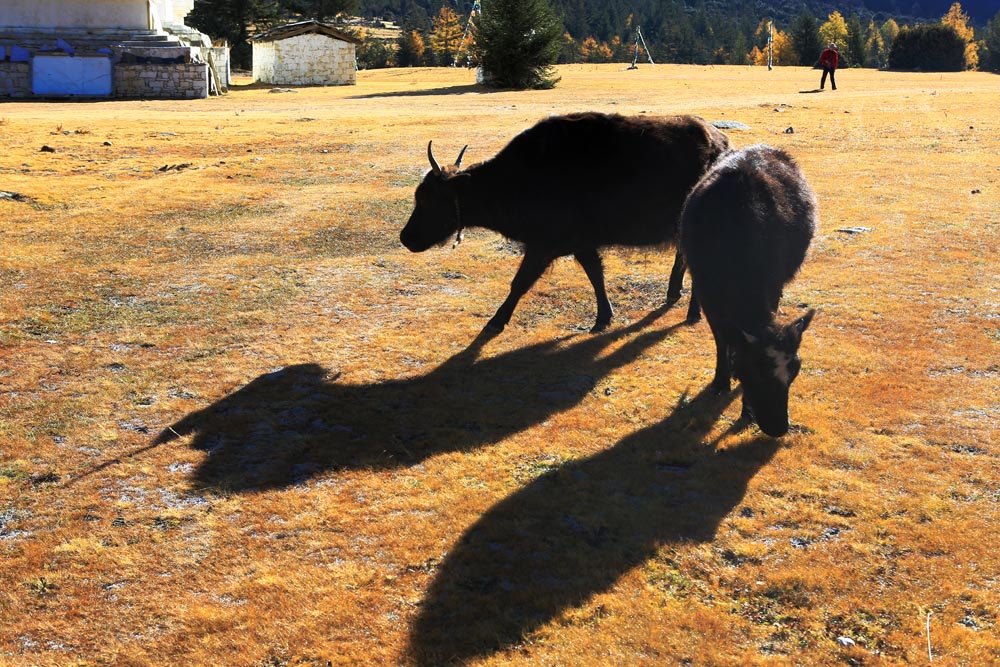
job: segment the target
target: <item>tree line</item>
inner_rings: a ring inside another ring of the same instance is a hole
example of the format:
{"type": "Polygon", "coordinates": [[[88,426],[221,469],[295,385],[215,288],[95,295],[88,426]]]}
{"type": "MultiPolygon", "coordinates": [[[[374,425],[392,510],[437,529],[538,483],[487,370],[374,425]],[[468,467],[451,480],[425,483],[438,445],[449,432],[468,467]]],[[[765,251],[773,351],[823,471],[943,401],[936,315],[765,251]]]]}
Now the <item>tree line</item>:
{"type": "MultiPolygon", "coordinates": [[[[700,0],[691,8],[682,0],[636,1],[612,0],[534,0],[525,6],[549,5],[560,26],[551,50],[557,63],[645,61],[649,55],[658,63],[765,65],[770,57],[772,65],[813,65],[828,42],[837,42],[844,66],[947,71],[969,69],[1000,71],[1000,11],[984,27],[974,27],[957,1],[938,22],[908,22],[890,17],[877,21],[870,15],[864,22],[858,14],[843,15],[835,10],[821,20],[806,8],[797,12],[775,11],[773,16],[756,16],[752,0],[731,0],[724,9],[700,0]],[[634,39],[640,25],[649,54],[634,39]]],[[[225,37],[233,47],[233,62],[236,67],[250,67],[249,35],[278,23],[305,18],[333,21],[349,12],[375,13],[397,20],[401,28],[397,40],[378,39],[362,28],[357,35],[364,40],[358,51],[359,67],[477,65],[485,53],[477,47],[476,27],[484,17],[476,0],[463,0],[443,5],[440,0],[198,0],[187,22],[214,37],[225,37]],[[438,2],[437,10],[430,12],[431,2],[438,2]]],[[[482,7],[488,19],[491,5],[508,5],[510,0],[482,0],[482,7]]]]}

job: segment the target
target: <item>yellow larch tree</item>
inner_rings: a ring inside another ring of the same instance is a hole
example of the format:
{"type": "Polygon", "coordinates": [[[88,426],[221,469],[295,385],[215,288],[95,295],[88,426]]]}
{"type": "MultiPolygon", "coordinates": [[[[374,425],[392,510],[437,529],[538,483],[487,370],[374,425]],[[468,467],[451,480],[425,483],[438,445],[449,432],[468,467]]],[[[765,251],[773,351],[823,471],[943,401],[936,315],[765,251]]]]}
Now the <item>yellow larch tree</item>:
{"type": "Polygon", "coordinates": [[[844,18],[838,11],[835,11],[828,16],[828,20],[820,26],[819,32],[824,48],[830,43],[836,43],[839,50],[843,50],[848,38],[848,31],[847,24],[844,18]]]}
{"type": "Polygon", "coordinates": [[[464,32],[459,16],[450,8],[446,6],[442,6],[437,15],[433,18],[432,27],[429,37],[429,47],[435,53],[441,65],[451,65],[458,51],[464,32]]]}
{"type": "Polygon", "coordinates": [[[966,69],[972,70],[977,69],[978,63],[978,47],[975,41],[973,28],[968,25],[969,16],[963,12],[960,3],[956,2],[951,5],[949,10],[942,18],[941,23],[954,29],[962,39],[964,39],[967,43],[965,51],[966,63],[966,69]]]}

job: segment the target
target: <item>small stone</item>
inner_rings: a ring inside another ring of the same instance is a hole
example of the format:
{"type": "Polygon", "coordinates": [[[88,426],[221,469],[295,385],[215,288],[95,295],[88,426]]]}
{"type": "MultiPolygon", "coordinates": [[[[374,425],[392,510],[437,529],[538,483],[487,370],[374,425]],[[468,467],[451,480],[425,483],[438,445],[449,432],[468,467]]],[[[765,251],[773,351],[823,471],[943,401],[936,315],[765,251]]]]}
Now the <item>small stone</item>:
{"type": "Polygon", "coordinates": [[[43,145],[40,150],[40,152],[54,153],[57,151],[52,147],[47,145],[43,145]]]}
{"type": "Polygon", "coordinates": [[[856,645],[856,643],[852,638],[842,636],[837,638],[837,642],[840,646],[845,647],[852,647],[856,645]]]}

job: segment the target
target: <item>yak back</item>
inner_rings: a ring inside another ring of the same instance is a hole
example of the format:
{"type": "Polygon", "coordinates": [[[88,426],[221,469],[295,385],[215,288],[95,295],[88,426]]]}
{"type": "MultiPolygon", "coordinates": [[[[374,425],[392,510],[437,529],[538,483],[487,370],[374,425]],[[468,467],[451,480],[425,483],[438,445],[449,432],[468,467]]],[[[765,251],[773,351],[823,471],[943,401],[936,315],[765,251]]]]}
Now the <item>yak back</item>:
{"type": "Polygon", "coordinates": [[[747,331],[758,330],[767,325],[777,310],[784,286],[795,276],[803,261],[817,226],[815,196],[792,157],[780,149],[760,145],[726,153],[693,189],[684,209],[681,226],[681,242],[702,306],[709,317],[747,331]]]}
{"type": "MultiPolygon", "coordinates": [[[[528,244],[544,244],[565,255],[577,248],[617,245],[643,246],[675,243],[680,214],[686,196],[713,161],[729,146],[726,135],[699,118],[688,116],[664,117],[635,117],[589,112],[547,118],[513,138],[494,158],[466,170],[473,177],[466,182],[473,200],[481,206],[476,223],[528,244]]],[[[463,196],[463,209],[470,198],[463,196]]]]}

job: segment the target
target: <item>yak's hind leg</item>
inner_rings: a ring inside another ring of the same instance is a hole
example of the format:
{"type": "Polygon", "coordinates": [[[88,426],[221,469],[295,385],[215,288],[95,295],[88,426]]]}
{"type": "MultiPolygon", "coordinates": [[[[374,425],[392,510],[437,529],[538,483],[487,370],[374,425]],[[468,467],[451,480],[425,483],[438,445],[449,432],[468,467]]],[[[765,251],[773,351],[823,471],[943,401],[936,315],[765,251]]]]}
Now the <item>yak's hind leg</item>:
{"type": "Polygon", "coordinates": [[[589,249],[575,252],[574,256],[585,272],[593,286],[597,303],[597,314],[595,324],[590,333],[597,333],[604,330],[609,326],[613,316],[613,309],[607,296],[604,278],[603,265],[600,255],[594,247],[589,249]]]}
{"type": "Polygon", "coordinates": [[[671,272],[668,285],[667,304],[671,305],[680,299],[682,291],[683,279],[686,267],[686,259],[679,245],[675,254],[675,260],[671,272]]]}
{"type": "Polygon", "coordinates": [[[498,332],[503,330],[510,319],[521,297],[529,290],[550,264],[554,257],[549,253],[533,251],[529,248],[525,248],[525,254],[512,282],[510,292],[507,298],[487,324],[485,329],[498,332]]]}
{"type": "Polygon", "coordinates": [[[692,284],[688,311],[686,317],[686,324],[694,324],[701,320],[701,313],[700,302],[698,296],[697,287],[692,280],[692,284]]]}

